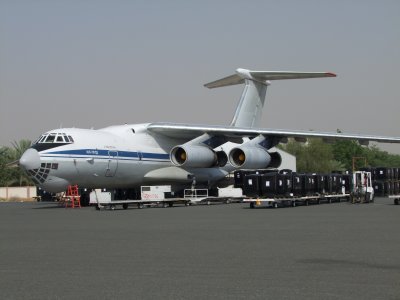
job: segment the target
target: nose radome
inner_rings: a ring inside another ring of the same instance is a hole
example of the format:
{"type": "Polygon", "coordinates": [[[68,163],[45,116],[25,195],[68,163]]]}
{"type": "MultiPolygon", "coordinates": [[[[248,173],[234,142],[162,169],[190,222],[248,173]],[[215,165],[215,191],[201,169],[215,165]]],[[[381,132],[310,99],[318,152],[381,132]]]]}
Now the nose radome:
{"type": "Polygon", "coordinates": [[[30,148],[24,152],[19,161],[20,166],[22,166],[25,170],[29,170],[36,169],[40,168],[40,158],[39,153],[34,149],[30,148]]]}

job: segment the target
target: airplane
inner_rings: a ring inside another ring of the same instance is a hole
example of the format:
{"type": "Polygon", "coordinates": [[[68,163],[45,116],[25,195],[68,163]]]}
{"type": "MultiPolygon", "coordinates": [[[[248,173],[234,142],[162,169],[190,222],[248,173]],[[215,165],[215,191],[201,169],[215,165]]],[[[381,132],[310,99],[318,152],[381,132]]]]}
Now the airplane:
{"type": "Polygon", "coordinates": [[[259,128],[267,89],[273,80],[277,80],[336,77],[335,73],[325,72],[256,71],[239,68],[233,75],[205,84],[209,89],[239,84],[245,85],[230,126],[195,125],[171,123],[162,123],[130,124],[112,126],[97,130],[72,128],[55,129],[42,134],[20,158],[19,164],[29,175],[38,186],[49,192],[58,192],[65,191],[69,185],[77,185],[90,189],[98,188],[135,190],[142,185],[161,184],[186,184],[194,183],[212,186],[223,179],[231,172],[238,169],[262,169],[270,167],[278,168],[281,163],[280,153],[269,150],[278,144],[287,142],[289,137],[302,142],[311,137],[323,138],[327,142],[339,139],[349,139],[356,140],[364,146],[369,142],[400,143],[400,137],[373,136],[367,135],[259,128]]]}

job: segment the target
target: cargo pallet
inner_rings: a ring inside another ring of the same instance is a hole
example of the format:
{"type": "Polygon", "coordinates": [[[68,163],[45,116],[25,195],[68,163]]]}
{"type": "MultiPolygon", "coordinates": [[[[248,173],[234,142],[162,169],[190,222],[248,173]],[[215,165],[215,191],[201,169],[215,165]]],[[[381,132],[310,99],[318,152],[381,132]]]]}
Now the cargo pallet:
{"type": "Polygon", "coordinates": [[[275,208],[277,208],[280,206],[290,206],[295,207],[298,203],[302,203],[304,205],[308,206],[312,201],[318,204],[322,201],[326,200],[328,203],[332,203],[335,199],[340,202],[344,197],[348,201],[350,194],[333,194],[331,195],[318,195],[297,197],[275,198],[247,198],[243,199],[243,203],[249,203],[251,208],[260,207],[264,205],[275,208]]]}

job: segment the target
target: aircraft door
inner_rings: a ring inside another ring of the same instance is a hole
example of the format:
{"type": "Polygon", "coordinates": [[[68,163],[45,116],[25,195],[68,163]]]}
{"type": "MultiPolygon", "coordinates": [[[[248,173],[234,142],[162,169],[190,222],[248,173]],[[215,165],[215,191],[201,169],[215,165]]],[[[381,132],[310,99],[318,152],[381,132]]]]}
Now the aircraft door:
{"type": "Polygon", "coordinates": [[[108,163],[105,175],[107,177],[113,177],[115,174],[117,170],[118,164],[118,151],[109,151],[108,153],[109,157],[108,159],[108,163]]]}

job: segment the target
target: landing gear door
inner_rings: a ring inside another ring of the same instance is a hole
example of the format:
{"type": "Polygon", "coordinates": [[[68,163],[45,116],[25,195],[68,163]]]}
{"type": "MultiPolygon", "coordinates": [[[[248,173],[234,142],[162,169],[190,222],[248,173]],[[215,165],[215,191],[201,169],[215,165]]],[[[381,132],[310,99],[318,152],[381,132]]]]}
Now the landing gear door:
{"type": "Polygon", "coordinates": [[[118,166],[118,151],[109,151],[108,154],[109,155],[108,159],[108,163],[105,175],[107,177],[113,177],[115,174],[117,170],[118,166]]]}

